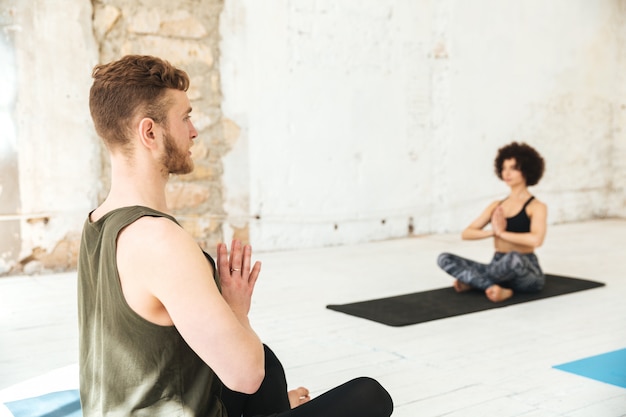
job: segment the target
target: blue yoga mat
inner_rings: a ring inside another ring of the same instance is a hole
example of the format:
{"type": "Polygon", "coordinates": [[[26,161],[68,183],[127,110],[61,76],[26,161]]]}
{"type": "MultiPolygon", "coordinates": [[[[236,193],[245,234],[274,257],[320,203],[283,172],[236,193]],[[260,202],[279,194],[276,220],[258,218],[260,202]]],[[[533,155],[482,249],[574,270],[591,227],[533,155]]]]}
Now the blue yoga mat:
{"type": "Polygon", "coordinates": [[[82,414],[78,390],[68,390],[49,393],[36,397],[9,402],[4,404],[11,412],[16,417],[82,417],[82,414]]]}
{"type": "Polygon", "coordinates": [[[603,382],[621,387],[626,388],[626,348],[586,358],[563,364],[554,366],[553,368],[561,370],[603,382]]]}

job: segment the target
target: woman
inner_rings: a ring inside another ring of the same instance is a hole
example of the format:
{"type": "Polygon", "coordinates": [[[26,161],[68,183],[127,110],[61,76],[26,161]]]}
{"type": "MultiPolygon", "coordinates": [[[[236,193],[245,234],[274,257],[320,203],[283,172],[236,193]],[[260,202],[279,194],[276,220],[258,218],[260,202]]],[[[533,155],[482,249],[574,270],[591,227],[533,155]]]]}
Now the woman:
{"type": "Polygon", "coordinates": [[[494,238],[495,254],[489,264],[483,264],[448,253],[442,253],[438,258],[438,264],[446,272],[456,278],[453,286],[457,292],[463,292],[473,289],[484,291],[488,299],[494,302],[501,302],[513,296],[514,292],[538,292],[543,288],[545,277],[533,251],[543,243],[546,231],[547,206],[530,194],[527,187],[537,184],[544,172],[544,160],[535,149],[524,143],[513,142],[499,149],[495,161],[495,173],[510,187],[510,193],[504,200],[492,202],[462,233],[462,238],[468,240],[490,238],[494,238]],[[490,222],[492,228],[484,229],[490,222]]]}

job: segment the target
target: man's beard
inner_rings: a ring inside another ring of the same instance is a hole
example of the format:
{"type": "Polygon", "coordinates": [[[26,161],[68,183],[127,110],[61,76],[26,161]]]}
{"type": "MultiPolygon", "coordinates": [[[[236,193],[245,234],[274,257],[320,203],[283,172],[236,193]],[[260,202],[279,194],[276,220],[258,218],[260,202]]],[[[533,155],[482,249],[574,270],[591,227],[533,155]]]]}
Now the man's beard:
{"type": "Polygon", "coordinates": [[[176,147],[173,137],[167,131],[164,135],[164,154],[161,159],[164,169],[170,174],[187,174],[193,171],[194,166],[193,161],[186,151],[183,151],[176,147]]]}

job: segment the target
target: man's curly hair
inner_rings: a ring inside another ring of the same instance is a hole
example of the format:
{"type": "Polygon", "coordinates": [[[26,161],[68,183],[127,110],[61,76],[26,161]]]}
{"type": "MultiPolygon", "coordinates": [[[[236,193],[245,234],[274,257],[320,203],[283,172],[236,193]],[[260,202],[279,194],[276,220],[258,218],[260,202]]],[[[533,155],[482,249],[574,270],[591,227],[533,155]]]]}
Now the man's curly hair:
{"type": "Polygon", "coordinates": [[[502,169],[504,161],[510,159],[515,159],[516,163],[516,168],[520,170],[526,181],[527,186],[537,185],[543,174],[545,166],[544,160],[540,154],[532,147],[524,143],[513,142],[500,148],[495,159],[494,164],[495,172],[498,178],[502,179],[502,169]]]}
{"type": "Polygon", "coordinates": [[[168,89],[187,91],[189,84],[189,78],[186,72],[171,65],[168,61],[150,55],[126,55],[119,60],[95,66],[92,73],[94,81],[90,91],[89,104],[92,117],[96,131],[108,146],[121,147],[127,147],[130,141],[132,120],[138,117],[149,117],[158,123],[167,123],[167,112],[171,105],[166,94],[168,89]]]}

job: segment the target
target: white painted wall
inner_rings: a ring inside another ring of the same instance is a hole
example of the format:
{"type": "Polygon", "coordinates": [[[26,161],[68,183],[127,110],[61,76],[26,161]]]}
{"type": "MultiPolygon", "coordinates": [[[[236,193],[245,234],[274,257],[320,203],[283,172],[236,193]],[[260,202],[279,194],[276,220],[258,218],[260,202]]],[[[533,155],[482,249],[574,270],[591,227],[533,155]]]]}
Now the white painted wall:
{"type": "Polygon", "coordinates": [[[497,148],[513,140],[525,141],[537,147],[547,160],[547,174],[534,192],[549,205],[550,223],[588,219],[596,216],[626,216],[623,180],[626,169],[625,139],[615,122],[623,119],[624,96],[616,86],[625,66],[623,11],[615,1],[560,0],[556,1],[412,1],[408,0],[282,1],[227,0],[221,23],[222,36],[221,59],[224,115],[242,128],[239,142],[225,163],[225,188],[231,211],[250,216],[250,238],[257,251],[349,243],[408,235],[410,223],[415,233],[458,231],[467,224],[493,199],[503,197],[507,190],[494,176],[492,163],[497,148]]]}

